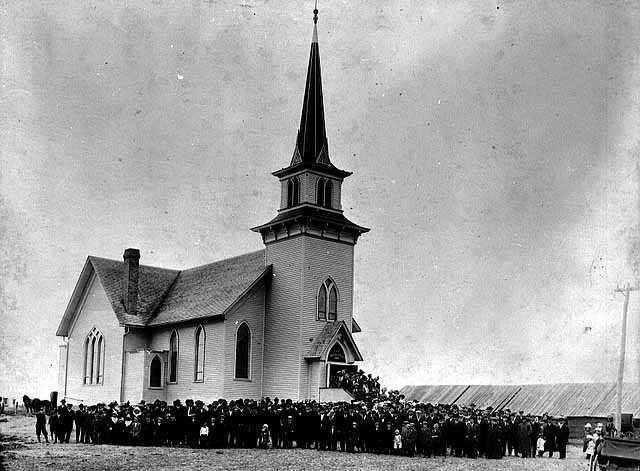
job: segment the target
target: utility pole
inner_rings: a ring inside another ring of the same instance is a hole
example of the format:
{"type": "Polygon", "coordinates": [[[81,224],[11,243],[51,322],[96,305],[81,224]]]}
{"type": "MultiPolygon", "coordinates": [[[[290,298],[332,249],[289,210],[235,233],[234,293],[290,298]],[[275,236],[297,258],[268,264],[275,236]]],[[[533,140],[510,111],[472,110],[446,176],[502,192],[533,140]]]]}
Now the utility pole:
{"type": "Polygon", "coordinates": [[[617,381],[616,402],[616,427],[619,433],[621,433],[622,396],[623,379],[626,345],[626,337],[627,317],[630,293],[632,291],[636,291],[640,288],[636,287],[632,288],[629,283],[623,288],[618,287],[613,291],[616,293],[624,293],[625,297],[623,308],[620,353],[617,381]]]}

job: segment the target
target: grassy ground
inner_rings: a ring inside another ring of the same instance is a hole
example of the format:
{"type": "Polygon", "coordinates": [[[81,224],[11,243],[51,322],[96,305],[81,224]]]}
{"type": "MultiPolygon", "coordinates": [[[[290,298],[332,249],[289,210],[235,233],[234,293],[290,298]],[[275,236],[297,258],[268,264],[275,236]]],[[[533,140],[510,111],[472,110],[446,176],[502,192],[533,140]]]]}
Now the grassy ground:
{"type": "Polygon", "coordinates": [[[333,470],[439,470],[443,471],[466,470],[534,470],[541,471],[564,470],[588,470],[587,462],[582,459],[581,449],[574,446],[569,447],[567,460],[545,458],[525,460],[513,457],[497,460],[448,458],[412,458],[366,454],[351,454],[336,452],[321,452],[313,450],[196,450],[184,448],[135,447],[103,445],[65,444],[39,444],[35,437],[35,417],[5,416],[8,422],[0,422],[0,457],[3,469],[12,470],[113,470],[117,469],[160,470],[192,469],[205,470],[310,470],[314,469],[333,470]]]}

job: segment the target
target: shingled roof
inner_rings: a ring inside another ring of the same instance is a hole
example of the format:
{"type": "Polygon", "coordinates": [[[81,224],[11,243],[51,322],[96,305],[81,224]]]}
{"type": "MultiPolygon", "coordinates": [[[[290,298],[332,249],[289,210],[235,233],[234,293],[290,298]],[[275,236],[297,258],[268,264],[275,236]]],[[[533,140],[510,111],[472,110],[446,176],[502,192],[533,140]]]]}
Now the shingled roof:
{"type": "Polygon", "coordinates": [[[306,359],[311,360],[315,360],[321,358],[326,352],[336,339],[340,338],[346,342],[354,352],[355,361],[361,361],[363,359],[351,334],[351,329],[349,329],[344,321],[333,322],[327,323],[321,332],[312,344],[309,350],[305,356],[306,359]]]}
{"type": "Polygon", "coordinates": [[[149,325],[158,325],[177,322],[199,318],[221,315],[253,287],[262,280],[270,270],[271,266],[265,267],[264,250],[250,253],[187,270],[182,271],[173,285],[164,301],[155,314],[149,325]]]}
{"type": "Polygon", "coordinates": [[[92,256],[88,257],[56,334],[60,336],[68,335],[76,310],[80,303],[87,284],[93,272],[101,284],[120,324],[140,327],[167,324],[222,315],[270,273],[270,266],[265,266],[264,249],[183,271],[140,265],[139,278],[139,290],[136,315],[127,314],[122,299],[122,281],[124,274],[124,262],[92,256]]]}

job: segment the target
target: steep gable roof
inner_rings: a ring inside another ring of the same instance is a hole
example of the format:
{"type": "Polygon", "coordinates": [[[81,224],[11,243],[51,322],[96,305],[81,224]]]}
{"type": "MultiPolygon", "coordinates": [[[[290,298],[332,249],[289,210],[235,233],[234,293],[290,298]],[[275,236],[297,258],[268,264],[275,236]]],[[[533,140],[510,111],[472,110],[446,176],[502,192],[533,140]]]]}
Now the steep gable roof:
{"type": "Polygon", "coordinates": [[[124,262],[91,256],[89,258],[104,289],[120,324],[143,326],[152,318],[154,312],[159,305],[178,276],[181,271],[141,265],[139,271],[138,298],[136,315],[127,314],[122,299],[122,282],[124,275],[124,262]]]}
{"type": "Polygon", "coordinates": [[[120,324],[141,327],[168,324],[224,314],[263,280],[270,271],[271,266],[265,266],[264,249],[183,271],[140,265],[139,276],[139,291],[136,315],[126,313],[122,298],[122,281],[124,274],[124,262],[92,256],[88,257],[57,331],[57,336],[67,336],[89,281],[94,273],[101,284],[120,324]]]}
{"type": "Polygon", "coordinates": [[[239,256],[183,271],[179,275],[164,301],[148,325],[158,325],[184,321],[199,318],[221,315],[265,276],[271,267],[265,267],[264,249],[239,256]]]}
{"type": "Polygon", "coordinates": [[[312,344],[309,350],[305,356],[307,360],[314,360],[322,358],[337,339],[341,339],[347,343],[348,347],[352,349],[355,361],[362,361],[362,356],[351,334],[351,330],[344,321],[333,322],[327,323],[321,332],[312,344]]]}

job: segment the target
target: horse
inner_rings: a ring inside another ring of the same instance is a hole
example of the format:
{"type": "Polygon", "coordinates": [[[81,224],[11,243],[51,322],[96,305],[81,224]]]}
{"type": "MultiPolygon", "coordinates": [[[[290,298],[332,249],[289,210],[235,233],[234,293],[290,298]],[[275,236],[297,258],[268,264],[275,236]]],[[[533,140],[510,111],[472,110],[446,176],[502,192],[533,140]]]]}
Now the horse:
{"type": "Polygon", "coordinates": [[[32,401],[27,395],[24,395],[22,399],[23,399],[23,404],[25,408],[25,410],[28,415],[32,413],[33,412],[32,401]]]}

